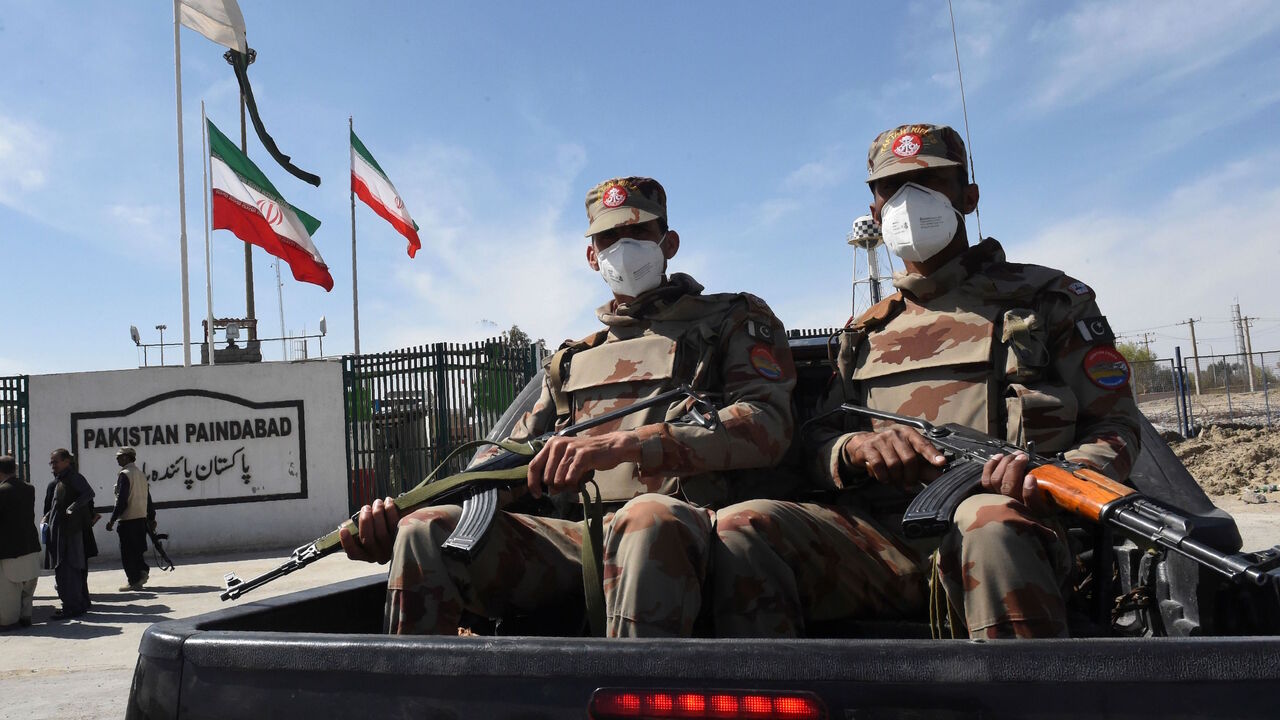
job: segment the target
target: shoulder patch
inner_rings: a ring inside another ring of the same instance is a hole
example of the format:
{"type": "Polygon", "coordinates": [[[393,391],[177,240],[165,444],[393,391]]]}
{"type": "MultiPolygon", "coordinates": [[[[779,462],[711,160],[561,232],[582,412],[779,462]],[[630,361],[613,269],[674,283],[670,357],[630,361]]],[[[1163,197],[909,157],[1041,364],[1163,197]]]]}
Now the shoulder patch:
{"type": "Polygon", "coordinates": [[[1074,294],[1078,296],[1082,296],[1087,295],[1093,291],[1085,283],[1078,281],[1074,281],[1067,286],[1067,289],[1074,294]]]}
{"type": "Polygon", "coordinates": [[[771,381],[777,381],[781,379],[783,372],[768,346],[763,344],[757,344],[750,351],[749,355],[750,363],[755,371],[762,377],[771,381]]]}
{"type": "Polygon", "coordinates": [[[1084,318],[1076,323],[1076,327],[1079,334],[1086,343],[1095,344],[1114,344],[1115,336],[1104,315],[1084,318]]]}
{"type": "Polygon", "coordinates": [[[771,344],[774,342],[774,330],[771,323],[762,321],[758,319],[752,318],[745,322],[744,327],[746,334],[752,339],[762,343],[771,344]]]}
{"type": "Polygon", "coordinates": [[[1085,355],[1082,365],[1083,372],[1093,384],[1105,390],[1119,390],[1128,387],[1131,371],[1128,362],[1120,352],[1110,345],[1094,347],[1085,355]]]}

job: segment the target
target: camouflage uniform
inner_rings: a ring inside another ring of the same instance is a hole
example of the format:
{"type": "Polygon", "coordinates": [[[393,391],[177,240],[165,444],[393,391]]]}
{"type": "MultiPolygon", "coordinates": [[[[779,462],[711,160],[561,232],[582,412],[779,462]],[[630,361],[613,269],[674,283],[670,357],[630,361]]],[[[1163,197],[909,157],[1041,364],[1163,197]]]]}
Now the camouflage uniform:
{"type": "MultiPolygon", "coordinates": [[[[960,423],[1050,455],[1060,453],[1123,481],[1138,453],[1138,413],[1127,386],[1127,367],[1112,364],[1111,336],[1088,287],[1054,269],[1006,262],[1000,244],[989,238],[928,276],[900,273],[893,283],[901,290],[846,326],[841,336],[838,369],[825,406],[851,402],[940,423],[960,423]]],[[[920,614],[926,603],[929,558],[939,541],[908,542],[900,531],[901,513],[910,499],[902,490],[873,481],[842,453],[850,431],[867,431],[848,416],[839,415],[806,431],[805,448],[816,454],[818,479],[829,488],[845,488],[837,506],[756,501],[720,511],[717,525],[723,549],[714,560],[727,579],[717,585],[717,632],[740,635],[798,635],[809,622],[852,617],[904,617],[920,614]],[[752,578],[745,575],[748,561],[765,570],[752,578]]],[[[938,570],[952,608],[974,638],[1062,636],[1067,632],[1061,587],[1072,564],[1057,522],[1036,517],[1021,503],[1001,495],[981,493],[960,504],[953,529],[941,539],[938,570]]]]}
{"type": "MultiPolygon", "coordinates": [[[[605,329],[581,341],[566,344],[550,359],[540,399],[517,425],[510,438],[521,441],[595,417],[684,384],[706,393],[719,406],[720,425],[713,430],[677,423],[687,412],[686,403],[634,413],[587,434],[631,430],[640,437],[643,459],[593,475],[609,511],[604,522],[603,574],[608,636],[689,636],[699,612],[713,534],[714,509],[745,497],[782,496],[790,489],[768,467],[778,463],[790,443],[793,427],[791,396],[796,374],[783,328],[763,301],[746,294],[701,295],[702,286],[687,275],[677,274],[625,306],[612,301],[596,311],[605,329]]],[[[581,523],[500,511],[482,552],[468,565],[443,556],[439,545],[458,521],[458,507],[431,507],[407,515],[399,526],[388,584],[387,630],[400,633],[454,633],[463,609],[488,617],[537,612],[582,602],[581,523]]]]}

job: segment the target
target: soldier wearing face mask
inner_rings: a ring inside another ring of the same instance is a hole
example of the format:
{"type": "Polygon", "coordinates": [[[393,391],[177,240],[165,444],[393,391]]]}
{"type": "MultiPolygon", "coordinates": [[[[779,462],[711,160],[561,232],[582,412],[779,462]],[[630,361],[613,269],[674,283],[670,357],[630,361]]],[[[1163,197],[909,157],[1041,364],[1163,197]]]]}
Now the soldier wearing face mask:
{"type": "MultiPolygon", "coordinates": [[[[688,275],[665,272],[680,246],[679,233],[668,228],[665,190],[655,179],[628,176],[602,182],[587,193],[587,264],[601,275],[613,297],[596,311],[602,327],[581,340],[566,342],[549,360],[540,398],[509,436],[518,442],[600,415],[686,383],[707,394],[719,409],[720,425],[706,429],[677,422],[686,412],[685,402],[641,412],[578,436],[552,438],[528,466],[528,490],[532,496],[577,491],[584,480],[593,478],[605,503],[603,569],[607,635],[626,637],[689,636],[699,612],[710,559],[715,509],[745,498],[787,496],[790,476],[770,469],[784,456],[793,432],[791,396],[796,376],[784,329],[763,301],[749,294],[702,294],[703,287],[688,275]]],[[[349,557],[385,562],[391,556],[385,624],[392,633],[454,634],[463,610],[489,617],[538,614],[582,602],[581,524],[573,520],[502,511],[495,520],[483,549],[469,565],[444,558],[439,547],[458,520],[459,507],[425,507],[398,520],[394,507],[381,500],[360,513],[359,538],[343,537],[349,557]]]]}
{"type": "MultiPolygon", "coordinates": [[[[991,238],[970,246],[963,218],[978,206],[978,186],[968,181],[963,141],[952,128],[932,125],[904,125],[880,134],[867,154],[872,216],[882,224],[885,243],[907,269],[893,278],[898,292],[849,322],[840,336],[838,368],[822,410],[849,402],[940,423],[960,423],[1050,456],[1060,452],[1115,479],[1126,479],[1139,451],[1139,415],[1128,388],[1129,367],[1113,346],[1114,338],[1087,285],[1051,268],[1007,262],[1001,245],[991,238]]],[[[940,539],[909,541],[901,534],[901,516],[912,496],[936,476],[945,459],[916,430],[895,424],[867,426],[844,414],[804,429],[804,447],[813,459],[818,483],[839,493],[836,505],[757,502],[719,512],[717,568],[740,574],[758,567],[760,590],[718,619],[718,630],[737,635],[802,635],[813,622],[852,618],[924,618],[927,605],[936,631],[974,638],[1061,637],[1068,634],[1063,589],[1073,566],[1064,532],[1020,453],[994,459],[983,468],[983,491],[960,504],[952,529],[940,539]]],[[[733,598],[732,588],[716,588],[733,598]]]]}

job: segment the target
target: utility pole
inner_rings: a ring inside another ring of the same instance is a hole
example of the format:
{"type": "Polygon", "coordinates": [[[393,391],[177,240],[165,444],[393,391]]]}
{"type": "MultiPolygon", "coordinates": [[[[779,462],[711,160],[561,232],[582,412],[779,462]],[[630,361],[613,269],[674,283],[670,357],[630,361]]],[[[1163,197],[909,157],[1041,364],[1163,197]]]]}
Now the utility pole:
{"type": "Polygon", "coordinates": [[[1249,387],[1251,393],[1255,390],[1253,367],[1251,339],[1250,331],[1252,321],[1259,319],[1252,317],[1241,317],[1241,323],[1244,330],[1246,354],[1246,366],[1249,378],[1249,387]]]}
{"type": "Polygon", "coordinates": [[[1148,332],[1145,332],[1141,334],[1142,339],[1141,341],[1143,344],[1148,357],[1152,357],[1150,348],[1150,344],[1152,340],[1152,333],[1148,332]]]}
{"type": "Polygon", "coordinates": [[[1178,324],[1184,324],[1189,326],[1191,343],[1192,343],[1195,391],[1197,396],[1201,396],[1200,381],[1200,367],[1195,332],[1195,324],[1201,318],[1190,318],[1186,321],[1178,324]]]}

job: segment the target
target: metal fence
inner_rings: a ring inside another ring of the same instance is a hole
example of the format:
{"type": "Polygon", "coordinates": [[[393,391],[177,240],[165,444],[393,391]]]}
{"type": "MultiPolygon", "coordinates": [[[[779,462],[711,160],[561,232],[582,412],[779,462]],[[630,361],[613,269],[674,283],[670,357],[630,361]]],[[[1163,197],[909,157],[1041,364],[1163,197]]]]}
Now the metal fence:
{"type": "Polygon", "coordinates": [[[13,455],[17,464],[19,476],[30,483],[29,432],[29,409],[28,376],[0,377],[0,455],[13,455]]]}
{"type": "MultiPolygon", "coordinates": [[[[521,389],[535,375],[546,352],[541,344],[510,343],[501,338],[470,344],[439,343],[381,353],[344,357],[344,392],[347,462],[350,481],[349,503],[352,512],[376,498],[394,496],[416,485],[458,445],[483,437],[521,389]]],[[[468,458],[459,458],[446,470],[459,471],[468,458]]]]}
{"type": "Polygon", "coordinates": [[[1155,425],[1172,428],[1177,426],[1177,397],[1180,382],[1185,382],[1186,410],[1192,425],[1206,426],[1210,424],[1232,423],[1270,426],[1280,419],[1280,397],[1274,397],[1280,385],[1280,350],[1258,353],[1184,357],[1180,374],[1174,360],[1168,359],[1133,363],[1133,387],[1140,409],[1155,425]]]}

